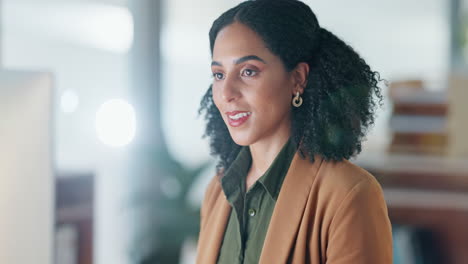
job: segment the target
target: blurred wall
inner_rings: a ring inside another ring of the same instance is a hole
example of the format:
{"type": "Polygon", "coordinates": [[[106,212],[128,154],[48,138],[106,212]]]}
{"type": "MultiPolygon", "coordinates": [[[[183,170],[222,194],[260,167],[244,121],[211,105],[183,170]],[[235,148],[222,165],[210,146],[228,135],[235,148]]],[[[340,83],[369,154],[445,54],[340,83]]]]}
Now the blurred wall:
{"type": "MultiPolygon", "coordinates": [[[[102,0],[98,1],[70,0],[64,1],[44,0],[40,2],[29,0],[4,0],[4,22],[3,61],[5,66],[15,68],[46,68],[56,71],[59,94],[69,90],[73,91],[79,99],[79,106],[74,113],[57,112],[57,159],[59,168],[79,170],[93,170],[100,155],[108,150],[102,147],[96,138],[93,123],[96,110],[106,99],[113,97],[126,97],[129,91],[127,47],[125,43],[132,33],[127,30],[126,0],[102,0]],[[96,34],[109,42],[97,41],[96,34]]],[[[449,32],[448,5],[447,1],[431,0],[425,1],[422,9],[419,2],[395,1],[310,1],[306,1],[317,15],[322,26],[328,28],[352,45],[374,69],[380,71],[383,77],[389,80],[408,77],[425,78],[432,81],[432,89],[441,89],[449,64],[449,32]]],[[[164,130],[171,151],[188,164],[193,165],[209,158],[207,142],[200,139],[203,129],[203,120],[195,119],[199,101],[210,82],[208,31],[213,20],[223,11],[239,2],[232,0],[217,1],[209,0],[198,2],[182,0],[171,0],[163,3],[162,46],[162,102],[164,130]],[[188,145],[199,151],[185,151],[188,145]]]]}
{"type": "Polygon", "coordinates": [[[131,38],[127,24],[130,16],[125,9],[116,5],[107,5],[98,1],[59,1],[45,0],[39,1],[5,0],[3,9],[4,19],[3,34],[3,65],[8,68],[21,69],[40,69],[49,70],[55,73],[57,88],[56,104],[57,108],[55,115],[57,125],[56,130],[56,158],[58,169],[85,171],[94,170],[98,157],[107,151],[97,139],[95,131],[95,115],[100,104],[113,97],[126,97],[128,92],[128,66],[126,54],[127,42],[131,38]],[[64,112],[62,104],[63,95],[68,92],[72,92],[78,100],[78,104],[74,112],[64,112]],[[114,27],[119,27],[117,33],[114,27]]]}
{"type": "MultiPolygon", "coordinates": [[[[337,0],[321,1],[306,0],[316,15],[322,27],[329,29],[348,43],[368,62],[372,69],[380,72],[382,78],[389,80],[408,78],[421,78],[428,81],[429,89],[444,89],[446,74],[449,68],[449,1],[429,0],[424,2],[424,9],[421,2],[398,0],[377,1],[367,0],[341,1],[337,0]]],[[[194,119],[199,104],[199,100],[210,84],[210,62],[208,32],[213,20],[224,11],[240,2],[231,0],[218,1],[208,0],[197,2],[182,0],[165,1],[162,38],[163,123],[169,145],[174,154],[189,164],[195,164],[208,157],[207,141],[201,141],[199,137],[203,131],[203,121],[194,119]],[[186,151],[187,146],[194,146],[198,151],[186,151]]],[[[390,113],[389,101],[385,101],[386,105],[379,115],[375,126],[364,145],[364,149],[381,149],[389,138],[387,124],[390,113]]]]}

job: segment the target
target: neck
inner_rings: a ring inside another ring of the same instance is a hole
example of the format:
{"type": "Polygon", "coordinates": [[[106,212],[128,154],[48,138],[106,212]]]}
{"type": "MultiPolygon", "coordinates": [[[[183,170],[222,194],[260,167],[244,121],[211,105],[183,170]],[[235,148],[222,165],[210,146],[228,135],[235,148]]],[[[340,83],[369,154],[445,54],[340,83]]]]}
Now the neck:
{"type": "Polygon", "coordinates": [[[250,145],[250,150],[252,158],[252,162],[250,172],[253,175],[257,175],[253,177],[258,179],[258,178],[265,173],[290,137],[290,132],[289,128],[274,135],[274,137],[268,138],[250,145]]]}

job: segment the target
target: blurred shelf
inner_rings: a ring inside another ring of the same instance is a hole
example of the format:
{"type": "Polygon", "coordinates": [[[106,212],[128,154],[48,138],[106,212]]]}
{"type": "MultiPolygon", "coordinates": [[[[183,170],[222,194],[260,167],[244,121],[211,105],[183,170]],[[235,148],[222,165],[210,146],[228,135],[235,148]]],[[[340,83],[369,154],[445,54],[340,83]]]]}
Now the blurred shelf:
{"type": "Polygon", "coordinates": [[[379,181],[384,187],[390,187],[411,188],[428,190],[442,190],[464,192],[468,192],[468,158],[458,158],[442,156],[419,155],[409,154],[390,154],[378,152],[366,152],[358,156],[353,162],[371,172],[379,181]]]}
{"type": "Polygon", "coordinates": [[[384,192],[388,207],[390,217],[392,224],[397,224],[427,229],[432,233],[433,239],[437,242],[434,247],[444,261],[439,264],[464,264],[468,263],[468,223],[467,194],[434,193],[431,191],[387,190],[384,186],[384,192]]]}
{"type": "Polygon", "coordinates": [[[427,229],[433,234],[443,260],[443,264],[464,264],[468,262],[468,158],[455,158],[451,157],[405,154],[391,154],[375,152],[366,152],[351,161],[372,173],[382,185],[392,224],[408,225],[427,229]]]}
{"type": "Polygon", "coordinates": [[[445,210],[464,211],[468,212],[468,193],[458,193],[447,191],[429,191],[410,189],[390,188],[384,187],[384,195],[388,206],[394,208],[421,208],[433,210],[445,210]]]}

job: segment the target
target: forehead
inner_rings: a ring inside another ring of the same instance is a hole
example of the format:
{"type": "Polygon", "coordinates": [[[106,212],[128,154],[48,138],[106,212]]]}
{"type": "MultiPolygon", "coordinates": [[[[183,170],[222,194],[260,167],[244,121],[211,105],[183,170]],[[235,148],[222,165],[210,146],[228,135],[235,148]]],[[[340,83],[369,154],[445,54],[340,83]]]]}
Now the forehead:
{"type": "Polygon", "coordinates": [[[216,38],[213,50],[213,60],[219,60],[225,57],[239,57],[248,54],[262,55],[265,57],[272,56],[272,55],[267,48],[266,45],[259,35],[248,27],[240,23],[234,23],[223,28],[218,34],[216,38]]]}

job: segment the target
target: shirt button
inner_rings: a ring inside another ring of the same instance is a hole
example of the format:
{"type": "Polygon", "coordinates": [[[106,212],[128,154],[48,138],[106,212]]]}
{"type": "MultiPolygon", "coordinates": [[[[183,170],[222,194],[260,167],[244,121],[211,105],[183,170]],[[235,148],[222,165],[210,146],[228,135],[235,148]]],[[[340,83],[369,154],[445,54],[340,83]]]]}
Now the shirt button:
{"type": "Polygon", "coordinates": [[[253,217],[254,216],[256,215],[256,210],[251,208],[251,209],[248,210],[249,215],[253,217]]]}

